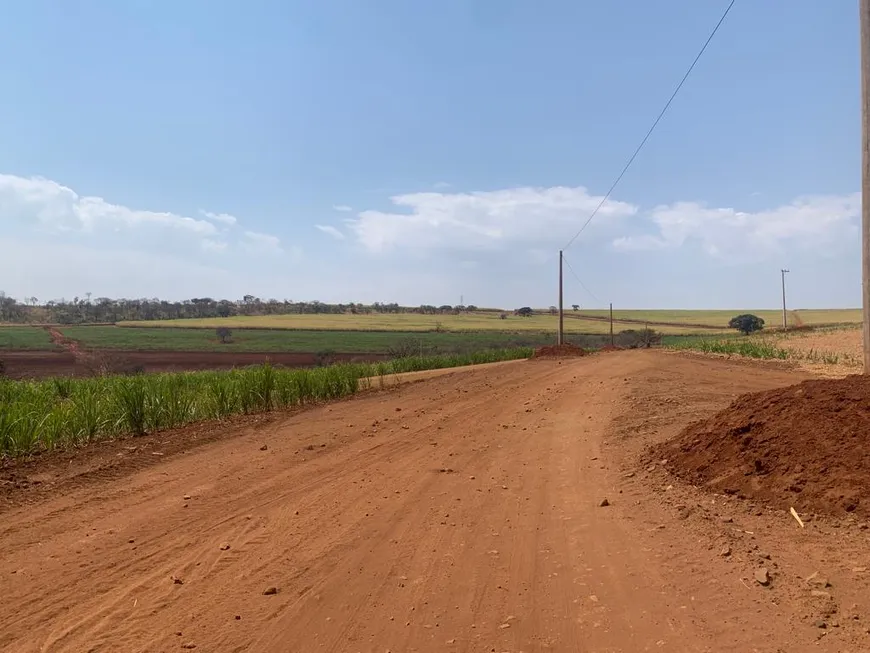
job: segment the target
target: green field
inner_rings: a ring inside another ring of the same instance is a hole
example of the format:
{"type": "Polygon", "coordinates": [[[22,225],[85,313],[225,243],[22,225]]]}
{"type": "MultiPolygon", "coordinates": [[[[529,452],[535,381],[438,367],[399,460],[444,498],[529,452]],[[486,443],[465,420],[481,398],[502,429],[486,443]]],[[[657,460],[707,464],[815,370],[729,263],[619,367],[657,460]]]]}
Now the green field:
{"type": "Polygon", "coordinates": [[[0,349],[13,350],[51,350],[56,348],[52,341],[48,332],[44,329],[35,327],[23,326],[0,326],[0,349]]]}
{"type": "Polygon", "coordinates": [[[171,351],[258,352],[352,353],[356,354],[401,352],[428,353],[467,352],[487,349],[525,346],[534,347],[553,343],[556,334],[527,332],[513,333],[480,331],[474,332],[411,332],[319,331],[251,329],[234,329],[231,343],[221,343],[212,329],[151,328],[98,326],[61,327],[64,335],[77,341],[85,348],[99,349],[171,351]]]}

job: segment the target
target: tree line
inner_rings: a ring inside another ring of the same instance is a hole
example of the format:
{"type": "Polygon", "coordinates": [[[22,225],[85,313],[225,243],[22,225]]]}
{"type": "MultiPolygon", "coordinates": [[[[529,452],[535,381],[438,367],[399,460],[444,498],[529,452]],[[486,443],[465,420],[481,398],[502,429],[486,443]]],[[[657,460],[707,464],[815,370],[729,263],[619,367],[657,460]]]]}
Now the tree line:
{"type": "Polygon", "coordinates": [[[271,315],[302,314],[395,314],[406,313],[429,314],[455,314],[480,310],[476,306],[424,305],[414,307],[402,306],[397,303],[326,303],[318,301],[300,301],[269,299],[264,300],[252,295],[246,295],[238,300],[195,298],[179,301],[170,301],[157,298],[115,299],[104,297],[93,298],[90,293],[68,300],[63,299],[41,302],[35,296],[20,302],[0,291],[0,323],[43,323],[66,324],[109,323],[124,321],[271,315]]]}

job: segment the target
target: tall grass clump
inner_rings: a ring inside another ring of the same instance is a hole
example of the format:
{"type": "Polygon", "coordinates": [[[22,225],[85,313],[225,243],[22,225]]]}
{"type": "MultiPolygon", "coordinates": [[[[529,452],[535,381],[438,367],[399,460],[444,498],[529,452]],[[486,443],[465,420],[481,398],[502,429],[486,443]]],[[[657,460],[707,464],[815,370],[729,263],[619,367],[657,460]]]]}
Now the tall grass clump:
{"type": "Polygon", "coordinates": [[[78,379],[58,378],[39,381],[17,381],[0,378],[0,456],[16,456],[125,435],[136,436],[210,419],[219,419],[238,414],[250,414],[298,406],[352,395],[365,385],[364,381],[401,373],[527,358],[533,353],[530,347],[441,356],[414,356],[370,364],[342,364],[310,369],[286,369],[265,365],[224,371],[188,372],[127,376],[108,376],[78,379]]]}

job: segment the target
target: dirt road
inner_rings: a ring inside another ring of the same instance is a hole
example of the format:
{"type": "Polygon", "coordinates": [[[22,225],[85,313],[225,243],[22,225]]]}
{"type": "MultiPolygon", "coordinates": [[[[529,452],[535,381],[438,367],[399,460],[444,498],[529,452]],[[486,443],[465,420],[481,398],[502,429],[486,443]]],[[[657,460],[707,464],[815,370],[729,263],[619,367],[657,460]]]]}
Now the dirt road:
{"type": "Polygon", "coordinates": [[[40,494],[18,494],[0,519],[0,597],[0,648],[5,651],[196,651],[278,653],[291,651],[624,652],[657,651],[861,651],[870,648],[861,604],[870,594],[865,578],[847,572],[867,555],[867,531],[817,520],[802,532],[788,515],[674,486],[659,466],[640,458],[647,444],[673,434],[680,426],[726,404],[738,393],[788,384],[800,379],[796,372],[649,352],[624,352],[561,362],[540,360],[449,374],[252,426],[237,426],[201,445],[190,438],[184,451],[156,456],[167,435],[124,442],[110,450],[120,460],[143,447],[154,464],[138,462],[109,474],[43,472],[40,494]],[[821,629],[804,576],[819,569],[830,578],[837,612],[821,629]],[[762,563],[773,580],[764,588],[752,576],[762,563]]]}

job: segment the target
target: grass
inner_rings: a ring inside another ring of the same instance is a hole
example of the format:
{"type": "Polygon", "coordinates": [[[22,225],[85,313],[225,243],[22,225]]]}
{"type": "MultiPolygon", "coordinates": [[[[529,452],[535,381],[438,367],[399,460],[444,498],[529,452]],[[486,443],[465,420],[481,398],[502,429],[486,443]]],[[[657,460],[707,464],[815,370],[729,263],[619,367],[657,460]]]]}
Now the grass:
{"type": "Polygon", "coordinates": [[[135,436],[205,420],[223,418],[232,415],[258,413],[353,395],[366,384],[365,380],[394,374],[527,358],[533,353],[528,347],[448,356],[414,356],[376,364],[346,364],[310,369],[281,369],[267,365],[220,372],[201,372],[75,379],[62,377],[39,381],[0,380],[0,456],[18,456],[127,435],[135,436]]]}
{"type": "Polygon", "coordinates": [[[46,330],[41,328],[25,326],[0,326],[0,350],[51,350],[55,348],[50,336],[46,330]]]}
{"type": "MultiPolygon", "coordinates": [[[[558,316],[540,314],[525,318],[510,314],[507,319],[500,319],[500,313],[496,311],[453,315],[393,314],[372,314],[364,315],[342,314],[322,314],[251,316],[239,316],[227,318],[216,318],[126,322],[119,323],[119,327],[162,328],[190,328],[213,329],[223,325],[232,329],[248,328],[255,329],[365,331],[434,332],[438,331],[455,332],[490,332],[515,333],[538,332],[555,333],[558,327],[558,316]]],[[[601,334],[609,332],[609,323],[596,319],[580,319],[570,311],[565,322],[566,333],[585,334],[601,334]]],[[[697,331],[680,324],[655,328],[663,332],[682,333],[697,331]]],[[[637,325],[616,324],[616,330],[637,328],[637,325]]],[[[634,312],[622,311],[626,317],[634,312]]]]}
{"type": "MultiPolygon", "coordinates": [[[[64,335],[77,341],[85,348],[148,351],[280,352],[376,354],[405,353],[464,353],[481,350],[520,347],[536,347],[553,344],[556,336],[554,332],[523,331],[519,332],[475,331],[450,332],[340,331],[327,330],[309,331],[286,329],[233,329],[232,342],[224,344],[220,342],[212,329],[156,328],[100,326],[75,326],[59,328],[64,335]]],[[[606,343],[603,334],[584,334],[568,333],[568,340],[585,348],[599,348],[606,343]]]]}
{"type": "MultiPolygon", "coordinates": [[[[481,311],[467,314],[449,315],[395,314],[322,314],[251,316],[134,322],[126,322],[119,325],[153,328],[168,327],[195,328],[214,328],[220,326],[239,328],[364,331],[434,331],[439,328],[448,331],[556,331],[558,317],[546,314],[523,318],[510,314],[507,320],[500,320],[498,311],[481,311]]],[[[781,324],[781,311],[775,310],[734,309],[730,310],[614,310],[614,318],[656,323],[667,323],[667,326],[656,326],[657,330],[664,333],[698,333],[688,325],[696,324],[709,325],[713,330],[726,329],[729,319],[741,313],[750,312],[762,317],[770,327],[781,324]]],[[[861,322],[861,309],[814,309],[789,311],[790,324],[812,325],[861,322]]],[[[573,333],[606,333],[610,325],[604,320],[609,314],[608,310],[585,309],[576,314],[573,310],[566,311],[565,331],[573,333]],[[599,319],[577,319],[581,316],[588,316],[599,319]]],[[[620,329],[632,328],[624,323],[616,327],[620,329]]]]}
{"type": "Polygon", "coordinates": [[[766,360],[786,360],[815,363],[827,365],[842,365],[855,366],[861,363],[853,354],[821,350],[785,348],[779,345],[785,340],[803,335],[799,333],[793,334],[783,334],[769,335],[761,333],[748,336],[737,335],[712,339],[704,337],[671,337],[663,340],[663,345],[671,349],[699,351],[703,353],[733,355],[766,360]]]}
{"type": "Polygon", "coordinates": [[[261,329],[233,329],[232,343],[220,343],[214,331],[209,329],[116,327],[108,326],[78,326],[60,328],[64,335],[77,341],[86,348],[101,349],[136,350],[242,352],[313,352],[330,351],[336,353],[387,353],[397,349],[428,352],[460,353],[485,349],[524,346],[534,347],[552,343],[555,337],[553,333],[522,332],[518,333],[484,331],[472,332],[416,332],[316,331],[261,329]]]}

